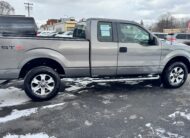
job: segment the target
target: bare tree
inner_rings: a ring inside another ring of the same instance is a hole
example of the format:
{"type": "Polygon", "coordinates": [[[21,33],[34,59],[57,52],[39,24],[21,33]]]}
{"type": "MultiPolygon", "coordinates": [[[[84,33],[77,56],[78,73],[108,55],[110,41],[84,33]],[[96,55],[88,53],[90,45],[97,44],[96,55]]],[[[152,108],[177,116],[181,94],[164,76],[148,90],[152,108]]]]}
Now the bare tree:
{"type": "Polygon", "coordinates": [[[165,29],[169,29],[178,28],[179,26],[179,21],[175,18],[169,13],[162,15],[157,23],[154,25],[153,30],[153,31],[162,32],[164,28],[165,29]]]}
{"type": "Polygon", "coordinates": [[[14,14],[15,10],[10,4],[4,1],[0,1],[0,15],[10,15],[14,14]]]}

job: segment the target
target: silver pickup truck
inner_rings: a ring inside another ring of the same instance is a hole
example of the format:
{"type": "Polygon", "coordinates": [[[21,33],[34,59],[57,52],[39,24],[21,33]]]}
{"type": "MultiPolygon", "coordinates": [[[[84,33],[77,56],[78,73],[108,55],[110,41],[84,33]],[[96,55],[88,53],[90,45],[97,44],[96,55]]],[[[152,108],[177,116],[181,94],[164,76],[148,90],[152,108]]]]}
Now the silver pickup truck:
{"type": "Polygon", "coordinates": [[[0,79],[4,80],[17,79],[24,79],[24,85],[26,94],[33,100],[41,101],[48,100],[56,96],[59,91],[61,80],[62,78],[81,77],[92,77],[97,82],[120,81],[143,80],[153,80],[160,79],[162,82],[164,87],[171,88],[179,88],[186,82],[190,68],[190,47],[183,45],[170,45],[160,41],[150,32],[138,24],[134,22],[122,20],[104,19],[92,18],[87,20],[85,25],[78,25],[74,31],[74,38],[70,39],[60,38],[19,37],[3,36],[0,37],[0,79]]]}

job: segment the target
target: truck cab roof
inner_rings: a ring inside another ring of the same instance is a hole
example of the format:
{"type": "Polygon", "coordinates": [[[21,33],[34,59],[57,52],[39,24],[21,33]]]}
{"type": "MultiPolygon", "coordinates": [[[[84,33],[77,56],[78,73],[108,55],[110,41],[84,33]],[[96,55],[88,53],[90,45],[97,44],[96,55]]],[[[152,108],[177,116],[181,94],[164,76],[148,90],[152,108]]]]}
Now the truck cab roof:
{"type": "Polygon", "coordinates": [[[88,20],[87,18],[87,22],[89,20],[95,20],[109,22],[116,22],[129,23],[138,24],[136,22],[127,20],[120,19],[116,19],[102,18],[89,18],[88,20]]]}

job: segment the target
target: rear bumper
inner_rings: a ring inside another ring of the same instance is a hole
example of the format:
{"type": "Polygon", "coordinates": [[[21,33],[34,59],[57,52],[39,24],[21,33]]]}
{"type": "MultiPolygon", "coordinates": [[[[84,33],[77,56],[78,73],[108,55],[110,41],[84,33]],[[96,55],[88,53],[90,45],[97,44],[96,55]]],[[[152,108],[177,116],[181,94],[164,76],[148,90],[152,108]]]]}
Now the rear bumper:
{"type": "Polygon", "coordinates": [[[0,70],[0,80],[5,80],[18,79],[19,77],[20,70],[18,69],[9,69],[5,70],[0,70]]]}

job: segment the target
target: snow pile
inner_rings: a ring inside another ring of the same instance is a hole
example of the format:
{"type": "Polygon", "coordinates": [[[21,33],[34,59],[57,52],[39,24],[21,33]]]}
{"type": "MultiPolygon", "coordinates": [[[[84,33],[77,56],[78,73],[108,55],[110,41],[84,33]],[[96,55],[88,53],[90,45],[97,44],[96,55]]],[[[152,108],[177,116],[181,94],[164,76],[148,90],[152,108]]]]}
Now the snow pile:
{"type": "Polygon", "coordinates": [[[174,113],[169,115],[170,118],[175,119],[177,117],[181,117],[190,121],[190,113],[183,112],[178,111],[174,112],[174,113]]]}
{"type": "Polygon", "coordinates": [[[66,78],[62,80],[67,83],[74,83],[72,84],[71,85],[70,87],[66,89],[67,92],[76,91],[81,90],[79,89],[85,88],[90,82],[91,84],[93,79],[89,78],[78,78],[76,79],[66,78]]]}
{"type": "Polygon", "coordinates": [[[0,108],[3,107],[11,106],[15,105],[19,105],[24,103],[28,101],[30,101],[30,99],[26,96],[25,92],[20,90],[20,89],[12,87],[5,89],[0,89],[0,108]]]}
{"type": "Polygon", "coordinates": [[[4,138],[57,138],[53,136],[54,137],[51,137],[44,133],[39,133],[37,134],[33,134],[19,135],[13,135],[9,134],[3,137],[4,138]]]}
{"type": "Polygon", "coordinates": [[[145,126],[150,129],[149,135],[153,137],[157,137],[155,136],[162,138],[183,138],[185,137],[178,134],[167,131],[163,128],[159,127],[154,128],[152,124],[151,123],[147,123],[145,126]]]}

